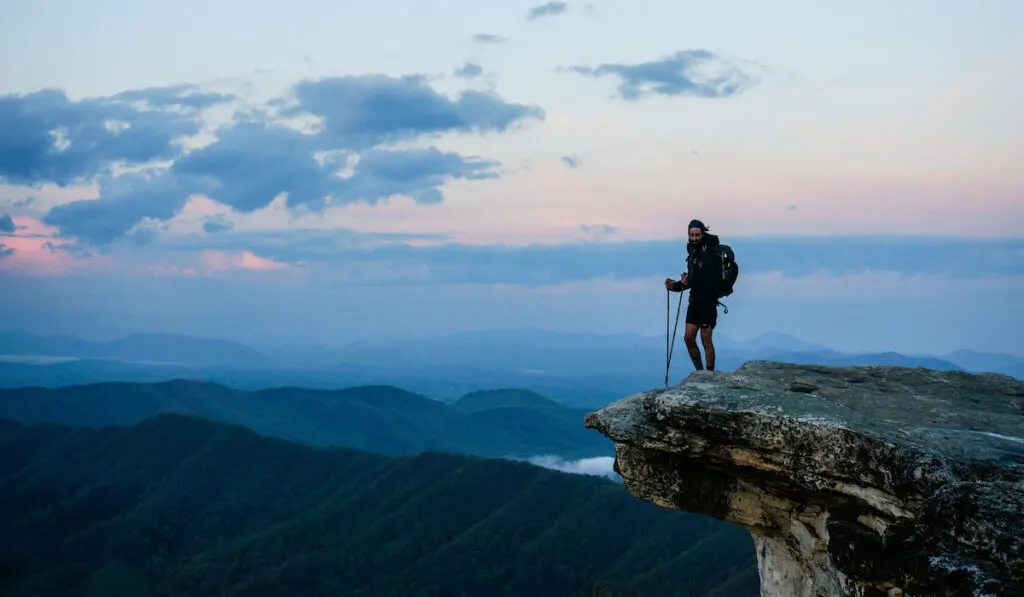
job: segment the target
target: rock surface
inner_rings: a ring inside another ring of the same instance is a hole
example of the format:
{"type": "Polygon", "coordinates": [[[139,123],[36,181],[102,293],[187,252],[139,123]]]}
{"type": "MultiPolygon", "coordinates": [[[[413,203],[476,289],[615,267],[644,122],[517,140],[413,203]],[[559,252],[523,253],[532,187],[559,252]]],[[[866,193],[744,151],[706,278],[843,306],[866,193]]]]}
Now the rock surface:
{"type": "Polygon", "coordinates": [[[903,595],[968,596],[1024,595],[1024,382],[1007,376],[878,366],[840,368],[753,361],[732,372],[695,372],[677,386],[635,394],[587,415],[585,425],[616,441],[615,468],[632,494],[664,507],[703,513],[748,528],[754,536],[763,596],[788,597],[903,595]]]}

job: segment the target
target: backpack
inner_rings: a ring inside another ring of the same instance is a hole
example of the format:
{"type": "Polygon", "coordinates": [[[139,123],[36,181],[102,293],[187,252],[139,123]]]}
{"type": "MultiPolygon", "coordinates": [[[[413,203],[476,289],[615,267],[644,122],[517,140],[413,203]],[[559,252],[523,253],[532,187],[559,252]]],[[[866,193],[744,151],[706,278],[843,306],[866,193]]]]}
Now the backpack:
{"type": "Polygon", "coordinates": [[[735,255],[731,247],[725,244],[719,244],[716,248],[722,264],[722,277],[718,285],[717,298],[723,298],[732,294],[734,285],[738,276],[739,268],[735,260],[735,255]]]}

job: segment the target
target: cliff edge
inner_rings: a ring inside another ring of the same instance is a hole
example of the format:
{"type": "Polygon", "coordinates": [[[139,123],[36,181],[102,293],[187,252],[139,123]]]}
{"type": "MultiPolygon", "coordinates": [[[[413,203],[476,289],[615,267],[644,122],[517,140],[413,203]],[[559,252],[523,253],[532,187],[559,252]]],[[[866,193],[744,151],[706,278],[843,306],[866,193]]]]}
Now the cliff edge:
{"type": "Polygon", "coordinates": [[[632,494],[666,508],[702,513],[749,529],[754,537],[763,596],[808,597],[897,595],[992,596],[1024,595],[1024,382],[1007,376],[882,366],[830,367],[751,361],[733,372],[695,372],[677,386],[635,394],[587,415],[584,424],[616,441],[615,468],[632,494]]]}

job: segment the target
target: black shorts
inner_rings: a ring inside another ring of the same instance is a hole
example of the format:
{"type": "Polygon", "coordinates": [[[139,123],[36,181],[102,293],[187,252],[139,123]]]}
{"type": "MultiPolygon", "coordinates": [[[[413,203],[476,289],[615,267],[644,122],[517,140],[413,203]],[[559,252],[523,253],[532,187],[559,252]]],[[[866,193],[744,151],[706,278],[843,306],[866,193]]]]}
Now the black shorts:
{"type": "Polygon", "coordinates": [[[697,325],[698,327],[714,329],[717,323],[717,317],[718,313],[716,300],[701,300],[700,299],[690,301],[687,308],[685,322],[689,324],[697,325]]]}

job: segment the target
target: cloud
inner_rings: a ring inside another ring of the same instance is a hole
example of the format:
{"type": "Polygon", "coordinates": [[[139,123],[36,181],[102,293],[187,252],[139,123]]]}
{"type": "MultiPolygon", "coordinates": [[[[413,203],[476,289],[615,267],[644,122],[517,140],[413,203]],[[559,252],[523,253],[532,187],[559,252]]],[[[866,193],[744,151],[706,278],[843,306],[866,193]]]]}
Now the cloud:
{"type": "Polygon", "coordinates": [[[211,234],[223,231],[231,230],[234,226],[233,222],[228,220],[221,215],[205,218],[203,225],[203,229],[206,233],[211,234]]]}
{"type": "MultiPolygon", "coordinates": [[[[15,235],[20,238],[51,238],[58,230],[46,226],[34,218],[26,217],[12,217],[6,232],[7,235],[11,236],[15,235]]],[[[5,218],[0,218],[0,232],[4,232],[5,223],[4,222],[5,218]]]]}
{"type": "Polygon", "coordinates": [[[448,239],[444,234],[369,233],[343,229],[292,229],[287,230],[264,230],[201,235],[165,239],[161,244],[161,248],[177,253],[186,254],[209,251],[231,253],[247,250],[282,263],[311,263],[334,264],[349,262],[371,261],[384,267],[385,261],[379,259],[375,261],[373,255],[365,252],[376,247],[414,242],[442,242],[448,239]]]}
{"type": "Polygon", "coordinates": [[[615,234],[618,230],[618,228],[614,226],[605,224],[601,224],[597,225],[582,225],[579,227],[582,232],[589,234],[593,234],[597,236],[615,234]]]}
{"type": "Polygon", "coordinates": [[[295,132],[237,131],[227,135],[224,141],[194,152],[181,159],[167,173],[126,175],[101,182],[101,199],[80,200],[54,207],[43,219],[44,223],[60,228],[61,232],[93,245],[107,244],[124,235],[146,219],[168,221],[181,211],[191,194],[201,193],[244,214],[267,207],[280,193],[287,193],[289,207],[304,206],[321,211],[329,202],[340,203],[363,201],[372,204],[398,194],[407,195],[422,204],[437,204],[444,199],[439,187],[452,179],[485,180],[500,177],[494,170],[498,162],[441,151],[434,147],[403,150],[371,150],[357,156],[351,176],[334,178],[331,166],[318,164],[310,151],[294,150],[286,142],[295,132]],[[272,143],[275,138],[283,144],[272,143]]]}
{"type": "Polygon", "coordinates": [[[568,7],[567,2],[557,1],[550,1],[546,3],[532,8],[527,13],[525,17],[526,21],[532,21],[544,17],[562,14],[567,11],[568,7]]]}
{"type": "Polygon", "coordinates": [[[203,253],[203,261],[207,272],[213,273],[237,270],[253,270],[260,271],[284,269],[289,268],[287,264],[282,263],[259,256],[250,251],[245,250],[231,253],[216,251],[208,251],[203,253]]]}
{"type": "Polygon", "coordinates": [[[455,76],[469,79],[477,77],[481,75],[483,71],[482,67],[478,64],[472,61],[467,61],[463,66],[456,68],[454,72],[455,76]]]}
{"type": "Polygon", "coordinates": [[[0,218],[0,233],[13,233],[15,230],[15,225],[12,216],[9,214],[3,214],[0,218]]]}
{"type": "Polygon", "coordinates": [[[114,95],[112,99],[121,101],[134,102],[143,102],[153,107],[175,107],[180,106],[199,110],[238,99],[236,96],[228,94],[212,93],[204,93],[199,91],[198,87],[188,84],[148,88],[137,90],[130,90],[114,95]]]}
{"type": "Polygon", "coordinates": [[[27,207],[36,201],[34,196],[30,196],[21,200],[13,202],[12,206],[16,208],[20,208],[27,207]]]}
{"type": "MultiPolygon", "coordinates": [[[[448,242],[429,246],[413,246],[402,235],[376,236],[348,231],[325,230],[249,234],[237,233],[214,237],[179,241],[178,248],[192,250],[214,241],[224,249],[243,247],[274,261],[342,268],[356,267],[380,272],[366,281],[352,278],[354,284],[506,284],[535,287],[598,279],[659,279],[682,271],[685,239],[662,241],[583,242],[515,247],[496,245],[466,245],[448,242]],[[410,271],[418,272],[415,280],[406,274],[410,271]]],[[[894,272],[904,276],[939,275],[963,282],[980,277],[1024,276],[1024,238],[954,240],[928,237],[740,237],[723,239],[734,248],[741,268],[740,288],[746,275],[781,272],[785,278],[823,274],[835,276],[873,272],[894,272]],[[964,243],[970,243],[970,251],[964,251],[964,243]]],[[[612,230],[603,224],[580,229],[600,236],[612,230]]]]}
{"type": "Polygon", "coordinates": [[[12,256],[15,252],[15,248],[8,248],[4,243],[0,243],[0,258],[7,258],[12,256]]]}
{"type": "Polygon", "coordinates": [[[608,456],[585,458],[574,460],[566,460],[558,456],[550,455],[539,455],[527,459],[527,461],[537,466],[569,473],[596,476],[604,476],[617,481],[620,477],[614,470],[614,458],[608,456]]]}
{"type": "Polygon", "coordinates": [[[565,70],[591,77],[615,76],[621,81],[617,89],[619,97],[628,101],[637,100],[652,93],[669,97],[690,96],[709,98],[725,98],[741,92],[756,82],[736,66],[707,50],[695,49],[679,51],[663,59],[634,64],[614,63],[603,63],[596,67],[572,66],[565,70]]]}
{"type": "MultiPolygon", "coordinates": [[[[85,198],[52,208],[42,221],[60,229],[61,235],[92,245],[108,244],[127,235],[144,221],[165,222],[179,213],[191,195],[207,196],[243,214],[267,207],[277,196],[286,195],[288,207],[319,211],[331,203],[362,201],[372,204],[398,194],[409,195],[418,202],[432,204],[444,200],[440,187],[452,180],[483,180],[499,178],[497,161],[442,151],[434,147],[390,150],[384,146],[455,133],[504,133],[522,121],[545,119],[541,107],[507,102],[493,93],[467,90],[451,98],[436,91],[420,76],[361,75],[302,81],[293,86],[292,95],[271,101],[266,112],[254,111],[217,131],[215,141],[187,152],[171,143],[181,135],[196,133],[202,124],[194,114],[196,107],[205,107],[232,97],[218,94],[182,94],[191,87],[158,88],[124,92],[108,99],[74,102],[55,92],[5,99],[0,104],[0,125],[7,116],[17,126],[14,137],[0,139],[0,175],[8,174],[8,181],[65,183],[82,178],[99,184],[99,198],[85,198]],[[111,169],[115,161],[142,162],[158,158],[172,161],[170,167],[114,176],[111,169]],[[70,146],[59,151],[41,143],[54,123],[69,123],[70,146]],[[103,120],[116,112],[129,128],[108,135],[103,120]],[[298,130],[293,119],[315,119],[313,130],[298,130]],[[21,124],[19,118],[41,114],[37,124],[21,124]],[[138,111],[126,101],[144,101],[150,110],[138,111]],[[161,109],[175,105],[174,113],[161,109]]],[[[141,231],[134,241],[152,240],[150,231],[141,231]]]]}
{"type": "Polygon", "coordinates": [[[42,219],[44,224],[59,228],[62,235],[76,238],[88,244],[101,245],[106,244],[126,234],[146,218],[165,221],[170,219],[183,208],[192,190],[186,180],[164,172],[156,173],[144,172],[127,174],[117,177],[104,177],[100,182],[100,198],[79,200],[53,207],[42,219]]]}
{"type": "Polygon", "coordinates": [[[473,36],[473,42],[481,44],[493,44],[504,43],[508,41],[508,38],[500,35],[481,33],[473,36]]]}
{"type": "Polygon", "coordinates": [[[306,113],[323,118],[325,132],[317,137],[325,148],[347,148],[364,149],[381,144],[405,141],[427,135],[456,132],[462,133],[506,132],[513,124],[529,119],[543,120],[545,113],[540,107],[506,102],[497,95],[474,90],[463,91],[454,101],[428,85],[424,76],[408,75],[396,78],[383,75],[360,75],[300,82],[293,89],[299,104],[281,111],[283,116],[294,116],[306,113]]]}
{"type": "Polygon", "coordinates": [[[41,244],[41,247],[46,249],[51,253],[65,253],[76,257],[83,258],[92,257],[92,252],[82,245],[74,243],[56,243],[52,241],[46,241],[41,244]]]}
{"type": "Polygon", "coordinates": [[[109,173],[113,163],[135,165],[172,158],[181,151],[175,141],[198,133],[202,125],[196,105],[207,106],[215,100],[210,96],[200,102],[164,91],[142,90],[117,97],[70,101],[62,91],[43,90],[35,93],[0,97],[0,162],[0,182],[17,185],[36,185],[49,182],[62,186],[90,180],[98,174],[109,173]],[[146,109],[133,105],[129,100],[145,102],[147,98],[157,104],[146,109]]]}
{"type": "Polygon", "coordinates": [[[571,169],[576,169],[581,163],[580,159],[576,157],[572,156],[563,156],[559,159],[564,163],[571,169]]]}
{"type": "Polygon", "coordinates": [[[438,188],[450,179],[480,180],[500,178],[493,170],[500,163],[475,157],[465,157],[453,152],[443,153],[434,146],[424,149],[396,150],[373,150],[362,155],[356,164],[354,174],[340,185],[338,196],[345,202],[360,200],[373,204],[377,201],[398,194],[407,195],[424,204],[439,203],[443,200],[438,188]]]}
{"type": "Polygon", "coordinates": [[[241,122],[218,134],[218,141],[184,156],[177,160],[170,169],[168,176],[185,192],[203,194],[241,213],[248,213],[264,207],[280,194],[287,193],[290,206],[303,205],[319,210],[330,191],[332,172],[340,166],[333,160],[319,162],[314,154],[318,148],[315,137],[284,126],[257,122],[241,122]]]}

